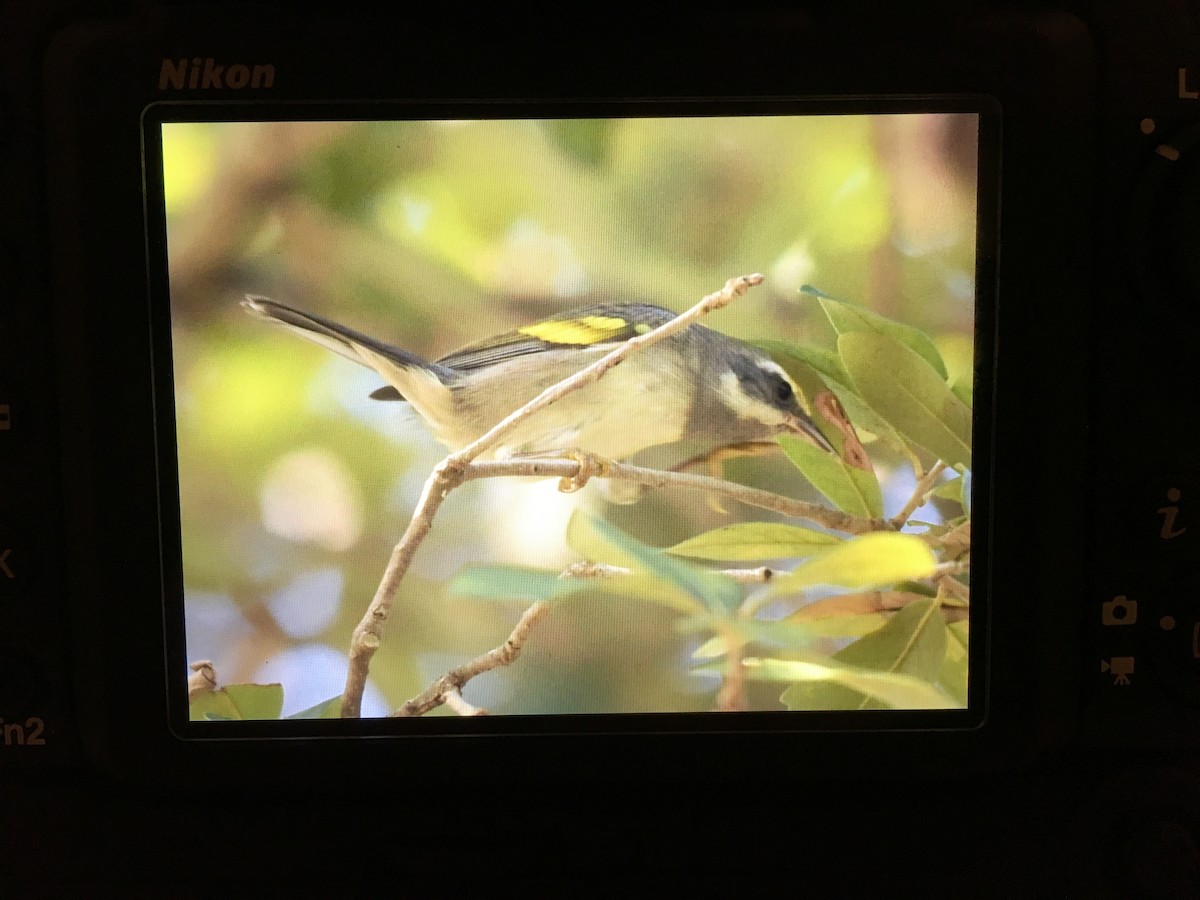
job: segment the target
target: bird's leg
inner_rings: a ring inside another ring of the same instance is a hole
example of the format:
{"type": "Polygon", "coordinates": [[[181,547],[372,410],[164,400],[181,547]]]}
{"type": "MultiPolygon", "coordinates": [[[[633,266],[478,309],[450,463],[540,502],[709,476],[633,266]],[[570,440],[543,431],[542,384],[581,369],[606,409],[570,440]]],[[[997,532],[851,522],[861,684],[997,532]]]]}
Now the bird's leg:
{"type": "Polygon", "coordinates": [[[558,488],[560,492],[569,493],[580,490],[592,477],[605,475],[613,464],[611,460],[586,451],[576,449],[567,451],[561,455],[565,458],[575,460],[579,466],[579,471],[574,475],[560,479],[558,488]]]}
{"type": "Polygon", "coordinates": [[[723,464],[728,460],[745,456],[772,454],[780,449],[778,443],[755,441],[719,446],[697,456],[692,457],[672,467],[671,471],[684,472],[703,466],[712,477],[723,477],[723,464]]]}
{"type": "MultiPolygon", "coordinates": [[[[673,467],[672,471],[686,472],[691,469],[704,466],[711,477],[724,479],[724,463],[728,460],[745,456],[762,455],[774,452],[780,449],[778,444],[773,442],[745,442],[713,448],[701,455],[689,459],[673,467]]],[[[725,514],[726,510],[712,494],[706,494],[706,502],[710,509],[719,514],[725,514]]]]}

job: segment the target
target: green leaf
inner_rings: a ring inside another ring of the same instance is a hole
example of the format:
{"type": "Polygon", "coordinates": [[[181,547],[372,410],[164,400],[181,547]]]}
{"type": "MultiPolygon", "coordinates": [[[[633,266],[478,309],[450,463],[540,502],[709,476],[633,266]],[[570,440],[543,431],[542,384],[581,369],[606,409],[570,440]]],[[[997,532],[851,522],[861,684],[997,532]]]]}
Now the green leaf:
{"type": "Polygon", "coordinates": [[[838,616],[833,616],[809,620],[804,620],[805,627],[811,630],[815,635],[823,637],[862,637],[882,627],[889,620],[884,612],[838,616]]]}
{"type": "MultiPolygon", "coordinates": [[[[947,629],[936,599],[913,601],[898,612],[880,629],[859,639],[834,655],[833,659],[846,666],[908,676],[931,685],[939,679],[947,652],[947,629]]],[[[785,691],[782,700],[789,708],[822,709],[871,708],[881,699],[866,691],[858,691],[861,696],[856,698],[853,691],[847,691],[847,686],[798,684],[785,691]]],[[[943,697],[943,706],[950,705],[943,697]]]]}
{"type": "Polygon", "coordinates": [[[287,717],[289,719],[339,719],[342,700],[342,695],[337,695],[287,717]]]}
{"type": "Polygon", "coordinates": [[[672,557],[655,548],[636,540],[609,523],[577,511],[572,516],[567,528],[567,544],[586,559],[617,565],[652,576],[677,587],[711,611],[724,613],[732,610],[742,601],[743,589],[732,579],[672,557]]]}
{"type": "Polygon", "coordinates": [[[858,330],[838,337],[839,353],[859,395],[905,437],[929,450],[950,465],[971,463],[971,411],[949,388],[929,363],[906,346],[890,336],[858,330]]]}
{"type": "Polygon", "coordinates": [[[866,331],[889,337],[908,347],[927,362],[945,383],[948,373],[940,353],[932,341],[925,333],[914,327],[890,319],[862,307],[839,300],[806,285],[799,291],[816,297],[834,329],[841,335],[853,332],[866,331]]]}
{"type": "Polygon", "coordinates": [[[874,474],[852,466],[839,457],[797,438],[782,435],[776,438],[787,456],[811,484],[824,495],[839,509],[852,515],[876,518],[882,517],[882,497],[877,478],[874,474]]]}
{"type": "Polygon", "coordinates": [[[642,600],[690,614],[702,609],[691,595],[672,584],[655,577],[635,572],[619,575],[562,577],[558,574],[516,566],[496,565],[471,565],[463,568],[449,584],[449,591],[456,595],[476,599],[506,601],[517,600],[527,603],[557,601],[585,594],[603,594],[620,598],[642,600]]]}
{"type": "Polygon", "coordinates": [[[969,408],[973,408],[973,383],[969,380],[961,379],[954,382],[951,388],[952,392],[969,408]]]}
{"type": "Polygon", "coordinates": [[[958,477],[945,482],[940,485],[930,493],[933,496],[958,502],[961,506],[962,500],[962,478],[958,477]]]}
{"type": "Polygon", "coordinates": [[[787,360],[805,364],[829,380],[851,387],[852,382],[839,357],[834,351],[813,346],[799,345],[773,340],[756,340],[753,344],[770,355],[786,369],[788,368],[787,360]]]}
{"type": "Polygon", "coordinates": [[[905,439],[857,394],[849,375],[834,351],[813,347],[794,345],[777,341],[755,341],[755,345],[766,351],[799,384],[810,402],[813,395],[812,379],[817,379],[836,396],[856,429],[868,431],[889,446],[905,454],[911,454],[905,439]]]}
{"type": "Polygon", "coordinates": [[[964,707],[968,704],[968,622],[964,620],[950,624],[947,628],[948,639],[946,656],[939,674],[938,683],[956,700],[964,707]]]}
{"type": "Polygon", "coordinates": [[[601,593],[615,598],[642,601],[665,607],[686,614],[696,614],[703,608],[692,595],[678,586],[653,575],[635,572],[625,575],[597,578],[577,578],[569,579],[575,586],[571,593],[576,596],[585,593],[601,593]]]}
{"type": "Polygon", "coordinates": [[[449,583],[449,591],[458,596],[471,598],[509,601],[516,600],[528,603],[541,602],[559,598],[571,592],[573,588],[571,581],[562,579],[555,573],[516,566],[500,565],[469,565],[462,568],[449,583]]]}
{"type": "Polygon", "coordinates": [[[555,145],[568,157],[591,168],[600,169],[609,163],[611,146],[616,124],[614,120],[606,119],[568,119],[566,120],[543,120],[542,125],[551,141],[555,145]]]}
{"type": "Polygon", "coordinates": [[[821,662],[749,658],[744,661],[750,679],[793,682],[781,695],[781,700],[790,710],[856,709],[865,697],[875,708],[886,707],[902,709],[939,709],[952,708],[953,704],[933,686],[913,676],[834,664],[827,660],[821,662]],[[845,697],[845,705],[818,705],[808,702],[811,697],[839,696],[845,697]]]}
{"type": "Polygon", "coordinates": [[[826,551],[787,574],[773,578],[768,587],[770,595],[789,593],[818,585],[828,585],[859,589],[894,584],[901,581],[928,577],[936,571],[937,560],[931,549],[916,535],[893,532],[877,532],[857,536],[826,551]]]}
{"type": "Polygon", "coordinates": [[[924,599],[911,602],[895,614],[884,627],[841,650],[835,656],[841,663],[882,670],[903,672],[928,681],[936,679],[946,652],[947,641],[946,628],[937,599],[924,599]]]}
{"type": "Polygon", "coordinates": [[[189,716],[192,721],[205,720],[279,720],[283,705],[283,688],[281,684],[273,683],[264,685],[252,684],[241,684],[229,685],[219,690],[198,694],[190,703],[189,716]]]}
{"type": "Polygon", "coordinates": [[[711,639],[700,648],[713,655],[724,653],[723,643],[726,636],[733,634],[740,638],[744,643],[759,642],[790,649],[801,649],[810,646],[817,635],[808,627],[808,623],[798,623],[786,621],[739,618],[733,619],[711,614],[694,616],[676,623],[676,630],[682,633],[713,630],[719,632],[716,638],[723,646],[714,652],[715,644],[711,639]]]}
{"type": "Polygon", "coordinates": [[[808,557],[843,541],[839,537],[803,527],[783,523],[745,522],[721,527],[687,539],[665,551],[680,556],[721,561],[745,561],[784,558],[808,557]]]}
{"type": "Polygon", "coordinates": [[[239,718],[246,720],[276,720],[280,718],[284,700],[283,686],[279,683],[263,684],[238,684],[225,686],[222,690],[230,699],[239,712],[239,718]]]}
{"type": "Polygon", "coordinates": [[[196,695],[189,703],[189,717],[191,721],[240,720],[241,716],[239,711],[229,696],[222,690],[204,692],[196,695]]]}

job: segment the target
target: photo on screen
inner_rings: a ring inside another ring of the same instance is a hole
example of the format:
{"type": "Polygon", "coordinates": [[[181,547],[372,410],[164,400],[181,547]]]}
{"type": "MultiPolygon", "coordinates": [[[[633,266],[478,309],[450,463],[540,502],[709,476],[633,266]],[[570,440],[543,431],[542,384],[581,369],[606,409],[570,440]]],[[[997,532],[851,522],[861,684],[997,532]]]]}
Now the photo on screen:
{"type": "Polygon", "coordinates": [[[147,127],[151,244],[162,242],[165,378],[175,446],[163,458],[164,539],[179,551],[165,590],[169,621],[179,624],[191,722],[359,717],[547,717],[758,712],[801,723],[809,713],[949,712],[968,708],[973,420],[981,298],[981,114],[967,109],[833,108],[799,101],[785,108],[679,109],[651,105],[587,115],[508,108],[316,120],[166,106],[147,127]],[[470,473],[451,484],[429,481],[439,464],[541,393],[623,346],[627,355],[592,382],[565,393],[481,450],[470,473]],[[727,303],[663,338],[656,330],[728,286],[727,303]]]}

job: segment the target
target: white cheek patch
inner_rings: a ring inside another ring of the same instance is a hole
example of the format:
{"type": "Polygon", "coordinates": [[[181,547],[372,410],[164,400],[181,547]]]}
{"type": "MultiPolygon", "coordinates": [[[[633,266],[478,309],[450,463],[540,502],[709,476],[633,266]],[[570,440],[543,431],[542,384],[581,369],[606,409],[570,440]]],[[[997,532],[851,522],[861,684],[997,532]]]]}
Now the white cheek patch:
{"type": "MultiPolygon", "coordinates": [[[[730,370],[720,374],[718,381],[718,389],[726,404],[742,418],[757,421],[769,426],[779,425],[786,420],[785,413],[764,401],[752,397],[746,394],[736,373],[730,370]]],[[[788,383],[792,383],[782,368],[772,362],[767,362],[760,365],[765,370],[779,373],[788,383]]]]}

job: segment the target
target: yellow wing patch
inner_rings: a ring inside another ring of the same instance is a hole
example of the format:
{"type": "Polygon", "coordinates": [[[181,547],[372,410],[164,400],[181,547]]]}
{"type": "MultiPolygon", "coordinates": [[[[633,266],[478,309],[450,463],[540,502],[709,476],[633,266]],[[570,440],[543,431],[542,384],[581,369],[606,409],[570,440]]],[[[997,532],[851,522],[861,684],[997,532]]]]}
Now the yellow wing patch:
{"type": "Polygon", "coordinates": [[[604,316],[585,316],[580,318],[545,321],[532,324],[518,329],[518,333],[553,344],[588,345],[607,341],[630,326],[624,318],[604,316]]]}

